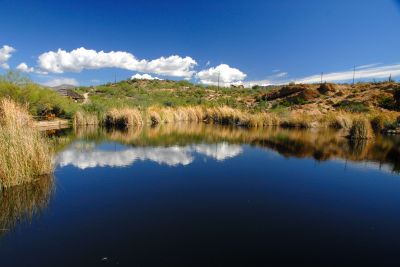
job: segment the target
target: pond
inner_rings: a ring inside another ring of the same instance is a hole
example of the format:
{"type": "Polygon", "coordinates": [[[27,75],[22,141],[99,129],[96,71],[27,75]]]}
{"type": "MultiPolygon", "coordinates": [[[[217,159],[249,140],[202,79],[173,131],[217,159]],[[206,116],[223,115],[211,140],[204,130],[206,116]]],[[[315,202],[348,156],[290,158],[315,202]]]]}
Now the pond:
{"type": "Polygon", "coordinates": [[[400,141],[399,137],[377,136],[374,141],[350,142],[343,133],[324,130],[247,129],[197,124],[178,124],[122,131],[97,128],[82,128],[53,133],[58,142],[54,177],[44,178],[33,184],[13,188],[0,193],[0,266],[211,266],[234,265],[249,266],[317,264],[323,265],[390,264],[400,263],[400,141]]]}

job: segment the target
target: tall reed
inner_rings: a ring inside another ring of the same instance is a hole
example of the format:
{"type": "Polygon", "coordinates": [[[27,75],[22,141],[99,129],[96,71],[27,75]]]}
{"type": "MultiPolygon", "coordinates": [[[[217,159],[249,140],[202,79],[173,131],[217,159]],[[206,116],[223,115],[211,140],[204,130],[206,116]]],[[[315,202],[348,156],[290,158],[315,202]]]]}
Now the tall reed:
{"type": "Polygon", "coordinates": [[[106,125],[111,126],[119,127],[138,126],[142,126],[143,124],[143,120],[141,112],[137,109],[127,108],[118,109],[114,108],[107,112],[105,121],[106,125]]]}
{"type": "Polygon", "coordinates": [[[74,116],[73,119],[73,124],[74,126],[78,126],[99,125],[100,123],[100,121],[97,114],[90,113],[79,111],[77,111],[74,116]]]}
{"type": "Polygon", "coordinates": [[[0,102],[0,187],[9,187],[33,181],[41,175],[50,174],[52,171],[52,150],[50,144],[34,126],[33,120],[27,111],[27,107],[17,104],[9,99],[2,99],[0,102]]]}
{"type": "Polygon", "coordinates": [[[373,131],[371,125],[371,123],[365,118],[359,118],[361,119],[357,119],[354,121],[349,133],[349,138],[352,139],[369,139],[374,137],[373,131]]]}

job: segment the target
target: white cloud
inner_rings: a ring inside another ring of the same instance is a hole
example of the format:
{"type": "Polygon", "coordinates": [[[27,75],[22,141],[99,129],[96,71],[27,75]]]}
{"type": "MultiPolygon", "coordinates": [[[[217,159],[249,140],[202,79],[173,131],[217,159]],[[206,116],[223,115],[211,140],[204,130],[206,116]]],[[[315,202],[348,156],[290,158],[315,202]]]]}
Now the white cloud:
{"type": "MultiPolygon", "coordinates": [[[[356,80],[376,79],[383,79],[387,78],[391,75],[392,77],[396,77],[400,76],[400,64],[395,64],[391,65],[386,65],[375,67],[366,67],[356,70],[355,75],[356,80]]],[[[323,75],[323,81],[330,82],[342,82],[349,81],[353,79],[353,70],[349,70],[341,72],[335,72],[327,73],[323,75]]],[[[296,80],[296,83],[317,83],[321,81],[321,74],[314,75],[302,78],[296,80]]]]}
{"type": "Polygon", "coordinates": [[[151,76],[152,75],[146,74],[138,74],[138,73],[134,75],[130,78],[133,79],[137,79],[152,80],[161,80],[160,78],[151,76]]]}
{"type": "Polygon", "coordinates": [[[286,72],[280,72],[275,74],[274,73],[274,77],[281,78],[285,77],[289,74],[286,72]]]}
{"type": "Polygon", "coordinates": [[[244,79],[245,79],[247,75],[239,70],[240,69],[232,68],[226,64],[221,64],[221,65],[207,69],[208,70],[203,70],[197,73],[197,77],[201,83],[208,85],[217,85],[219,80],[220,85],[225,86],[241,84],[244,79]]]}
{"type": "Polygon", "coordinates": [[[270,80],[256,80],[254,81],[248,81],[244,82],[244,86],[249,88],[256,85],[263,86],[268,86],[273,84],[274,83],[270,80]]]}
{"type": "Polygon", "coordinates": [[[7,45],[3,45],[2,49],[1,47],[0,50],[0,67],[5,69],[9,69],[8,61],[11,57],[13,52],[14,53],[16,50],[12,47],[7,45]]]}
{"type": "Polygon", "coordinates": [[[66,84],[66,85],[70,85],[77,86],[79,85],[79,83],[76,79],[72,78],[56,78],[49,80],[47,82],[41,83],[46,86],[53,87],[66,84]]]}
{"type": "Polygon", "coordinates": [[[379,65],[382,63],[374,63],[372,64],[368,64],[364,65],[356,66],[356,69],[362,69],[374,67],[379,65]]]}
{"type": "Polygon", "coordinates": [[[177,55],[173,55],[168,57],[162,57],[153,60],[137,59],[133,54],[122,51],[113,51],[109,52],[90,50],[82,47],[68,52],[61,49],[55,52],[51,51],[41,54],[38,59],[38,65],[42,70],[55,73],[72,72],[80,72],[85,69],[118,68],[134,71],[153,73],[161,75],[187,78],[192,77],[194,73],[193,69],[198,63],[190,57],[185,57],[183,58],[177,55]]]}
{"type": "Polygon", "coordinates": [[[264,80],[246,81],[244,84],[245,87],[251,87],[256,85],[263,86],[267,86],[271,85],[278,84],[286,83],[286,81],[282,82],[283,78],[287,77],[288,76],[288,72],[284,72],[279,70],[273,70],[272,72],[273,74],[269,76],[265,79],[264,80]]]}
{"type": "Polygon", "coordinates": [[[32,67],[28,67],[28,65],[24,62],[21,63],[15,68],[20,71],[29,73],[34,71],[34,68],[32,67]]]}

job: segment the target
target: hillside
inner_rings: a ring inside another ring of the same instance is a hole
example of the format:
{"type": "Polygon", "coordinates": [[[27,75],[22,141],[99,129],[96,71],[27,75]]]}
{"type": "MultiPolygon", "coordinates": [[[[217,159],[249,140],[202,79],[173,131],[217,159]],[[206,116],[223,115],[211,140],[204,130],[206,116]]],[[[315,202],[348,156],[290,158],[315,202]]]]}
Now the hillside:
{"type": "Polygon", "coordinates": [[[344,84],[306,84],[264,87],[246,88],[218,88],[214,86],[204,87],[184,81],[134,80],[125,81],[92,87],[83,87],[76,89],[80,94],[87,93],[92,104],[104,107],[122,106],[141,107],[145,108],[153,105],[174,107],[181,106],[191,106],[200,105],[208,107],[222,106],[223,105],[252,112],[267,111],[277,112],[292,111],[313,114],[322,114],[332,111],[345,111],[358,113],[363,112],[391,112],[399,108],[400,103],[395,101],[395,92],[400,90],[400,84],[392,82],[372,83],[359,83],[354,85],[344,84]]]}

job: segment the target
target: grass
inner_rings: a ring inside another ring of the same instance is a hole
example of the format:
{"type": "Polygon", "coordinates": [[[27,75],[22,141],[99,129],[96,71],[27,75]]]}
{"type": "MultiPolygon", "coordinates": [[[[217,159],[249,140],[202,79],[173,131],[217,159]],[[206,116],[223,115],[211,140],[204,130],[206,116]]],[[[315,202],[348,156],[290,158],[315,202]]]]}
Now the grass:
{"type": "Polygon", "coordinates": [[[155,125],[164,123],[189,122],[200,122],[247,127],[253,127],[280,126],[294,128],[328,127],[350,130],[355,119],[360,118],[366,118],[370,120],[375,131],[379,131],[383,127],[395,127],[392,116],[396,113],[400,102],[399,85],[394,83],[375,83],[357,84],[354,88],[349,85],[336,85],[326,84],[321,86],[310,84],[271,87],[239,88],[219,88],[212,86],[205,87],[185,81],[129,80],[92,87],[82,87],[75,89],[79,93],[89,93],[89,100],[83,104],[79,104],[60,96],[52,90],[32,83],[25,79],[8,75],[0,78],[0,96],[8,97],[21,104],[27,104],[30,113],[34,116],[52,113],[59,117],[71,118],[74,125],[88,125],[103,124],[120,127],[138,126],[146,124],[155,125]],[[383,112],[391,118],[382,122],[377,117],[383,112]],[[270,95],[281,96],[275,99],[270,95]]]}
{"type": "Polygon", "coordinates": [[[33,120],[29,114],[26,107],[16,103],[8,98],[4,98],[0,100],[0,186],[5,188],[33,181],[42,175],[49,175],[52,171],[52,149],[49,142],[34,126],[33,120]]]}
{"type": "Polygon", "coordinates": [[[366,120],[368,119],[362,118],[364,119],[356,119],[353,123],[351,128],[350,129],[349,136],[347,136],[351,139],[370,139],[374,137],[374,136],[370,121],[366,120]]]}
{"type": "Polygon", "coordinates": [[[120,127],[139,126],[143,125],[143,118],[141,113],[138,109],[126,108],[119,109],[113,108],[107,112],[105,120],[105,124],[108,126],[120,127]]]}
{"type": "Polygon", "coordinates": [[[74,127],[79,126],[98,125],[99,125],[101,120],[99,120],[99,118],[97,114],[81,111],[77,111],[74,115],[73,119],[73,123],[74,127]]]}

